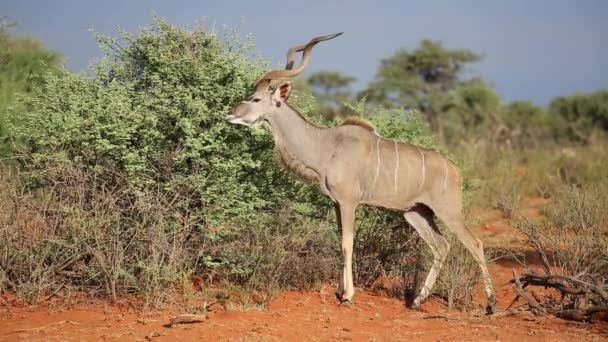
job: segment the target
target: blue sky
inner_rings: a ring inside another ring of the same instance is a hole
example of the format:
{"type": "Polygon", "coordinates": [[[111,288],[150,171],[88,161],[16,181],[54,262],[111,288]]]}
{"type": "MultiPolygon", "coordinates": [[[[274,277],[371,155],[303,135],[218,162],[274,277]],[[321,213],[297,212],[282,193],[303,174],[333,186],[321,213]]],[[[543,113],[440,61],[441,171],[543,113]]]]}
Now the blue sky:
{"type": "Polygon", "coordinates": [[[467,48],[483,55],[485,60],[470,66],[469,74],[479,76],[493,85],[505,101],[528,100],[544,105],[556,96],[608,88],[608,0],[530,0],[392,1],[387,0],[365,1],[328,0],[288,1],[261,0],[253,1],[173,0],[108,0],[104,1],[64,0],[1,0],[0,15],[6,15],[19,24],[18,32],[38,36],[50,47],[66,55],[68,68],[78,71],[86,67],[90,60],[100,54],[90,29],[117,36],[116,25],[131,32],[151,23],[152,14],[157,14],[173,24],[189,27],[202,20],[209,26],[219,28],[226,24],[240,29],[243,34],[252,34],[261,53],[276,66],[284,64],[284,54],[288,47],[306,42],[313,36],[345,31],[343,36],[317,47],[308,72],[323,69],[338,70],[357,78],[356,89],[362,88],[374,77],[381,59],[390,56],[399,48],[413,49],[424,38],[441,41],[447,48],[467,48]]]}

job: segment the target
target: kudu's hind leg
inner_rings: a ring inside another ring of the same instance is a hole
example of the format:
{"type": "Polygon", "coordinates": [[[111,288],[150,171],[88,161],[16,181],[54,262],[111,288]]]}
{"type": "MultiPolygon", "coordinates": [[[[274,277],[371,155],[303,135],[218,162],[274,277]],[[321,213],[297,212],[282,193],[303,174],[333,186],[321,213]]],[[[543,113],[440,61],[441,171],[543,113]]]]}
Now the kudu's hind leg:
{"type": "Polygon", "coordinates": [[[413,300],[412,308],[417,308],[423,303],[430,294],[442,265],[449,252],[449,244],[445,238],[441,236],[433,220],[433,212],[426,206],[419,205],[404,214],[406,220],[418,233],[421,237],[429,246],[433,254],[433,264],[421,289],[419,295],[413,300]]]}
{"type": "Polygon", "coordinates": [[[343,260],[343,267],[338,289],[336,295],[342,303],[352,303],[352,298],[354,294],[354,288],[352,270],[352,258],[354,239],[354,223],[356,206],[348,203],[335,204],[338,226],[341,231],[343,260]]]}
{"type": "Polygon", "coordinates": [[[496,300],[492,284],[487,267],[482,242],[465,226],[463,217],[461,212],[449,208],[455,208],[446,206],[446,209],[433,208],[436,214],[444,223],[459,239],[472,255],[480,267],[487,297],[487,305],[486,309],[489,314],[493,313],[496,300]]]}

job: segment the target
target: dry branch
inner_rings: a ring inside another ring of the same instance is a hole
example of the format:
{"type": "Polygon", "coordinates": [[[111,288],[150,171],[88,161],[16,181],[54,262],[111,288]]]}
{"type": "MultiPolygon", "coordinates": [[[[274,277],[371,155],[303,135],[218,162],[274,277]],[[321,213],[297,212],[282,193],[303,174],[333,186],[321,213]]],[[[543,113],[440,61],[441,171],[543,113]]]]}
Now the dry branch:
{"type": "Polygon", "coordinates": [[[545,276],[527,273],[522,277],[517,277],[509,282],[514,283],[517,281],[536,286],[542,286],[546,288],[554,288],[565,294],[582,295],[591,292],[600,296],[603,300],[608,301],[608,296],[606,292],[608,289],[604,289],[599,286],[571,277],[556,275],[545,275],[545,276]]]}
{"type": "Polygon", "coordinates": [[[544,312],[544,310],[540,305],[538,301],[527,293],[522,287],[521,283],[520,282],[520,278],[516,271],[513,269],[512,271],[515,278],[514,279],[515,287],[516,291],[518,294],[518,296],[524,298],[532,308],[539,310],[540,312],[544,312]]]}
{"type": "Polygon", "coordinates": [[[205,314],[183,314],[185,315],[181,315],[173,317],[168,325],[170,327],[172,327],[177,324],[190,323],[198,323],[203,322],[207,319],[207,315],[205,314]]]}
{"type": "Polygon", "coordinates": [[[578,321],[586,321],[593,322],[604,321],[608,321],[608,306],[602,306],[600,307],[592,307],[585,310],[577,309],[567,310],[557,313],[557,316],[561,318],[578,321]]]}
{"type": "Polygon", "coordinates": [[[589,321],[593,322],[603,320],[608,320],[608,303],[607,289],[603,283],[596,279],[591,283],[581,280],[576,277],[572,277],[557,275],[545,275],[545,276],[527,273],[521,278],[514,269],[513,272],[514,278],[509,282],[515,285],[517,296],[513,301],[511,305],[520,297],[524,298],[531,308],[544,312],[548,309],[558,317],[571,320],[580,321],[589,321]],[[563,301],[564,296],[569,295],[576,298],[568,306],[561,304],[556,306],[546,302],[542,304],[538,297],[529,295],[524,289],[527,285],[540,286],[547,288],[553,288],[561,292],[563,301]],[[590,306],[592,302],[603,305],[590,306]],[[596,296],[594,300],[590,301],[594,295],[596,296]]]}

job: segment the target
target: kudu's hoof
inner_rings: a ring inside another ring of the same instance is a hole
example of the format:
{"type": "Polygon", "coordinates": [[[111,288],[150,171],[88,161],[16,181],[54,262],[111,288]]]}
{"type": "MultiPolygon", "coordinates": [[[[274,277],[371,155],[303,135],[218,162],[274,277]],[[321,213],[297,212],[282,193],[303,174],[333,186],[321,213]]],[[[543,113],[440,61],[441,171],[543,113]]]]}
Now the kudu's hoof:
{"type": "Polygon", "coordinates": [[[352,307],[354,305],[352,301],[349,299],[341,299],[340,302],[339,306],[350,307],[352,307]]]}
{"type": "Polygon", "coordinates": [[[418,300],[418,298],[415,298],[409,306],[409,308],[416,311],[420,311],[421,309],[421,305],[426,301],[424,300],[418,300]]]}
{"type": "Polygon", "coordinates": [[[416,311],[420,311],[421,310],[421,306],[420,304],[416,304],[412,303],[409,307],[409,309],[416,311]]]}
{"type": "Polygon", "coordinates": [[[488,297],[486,309],[486,313],[487,315],[491,315],[495,313],[496,298],[495,295],[492,295],[488,297]]]}

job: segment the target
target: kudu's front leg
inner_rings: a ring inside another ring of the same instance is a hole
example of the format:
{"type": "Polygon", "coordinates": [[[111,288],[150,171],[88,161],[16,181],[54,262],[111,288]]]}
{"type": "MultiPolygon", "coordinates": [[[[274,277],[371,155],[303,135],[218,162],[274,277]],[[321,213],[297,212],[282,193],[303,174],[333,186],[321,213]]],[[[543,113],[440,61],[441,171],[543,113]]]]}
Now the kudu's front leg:
{"type": "Polygon", "coordinates": [[[339,287],[336,293],[336,295],[342,303],[352,303],[352,298],[354,294],[354,290],[352,270],[352,258],[354,239],[354,224],[355,210],[356,206],[346,203],[338,203],[336,206],[336,213],[339,229],[341,229],[342,241],[343,265],[339,287]]]}

